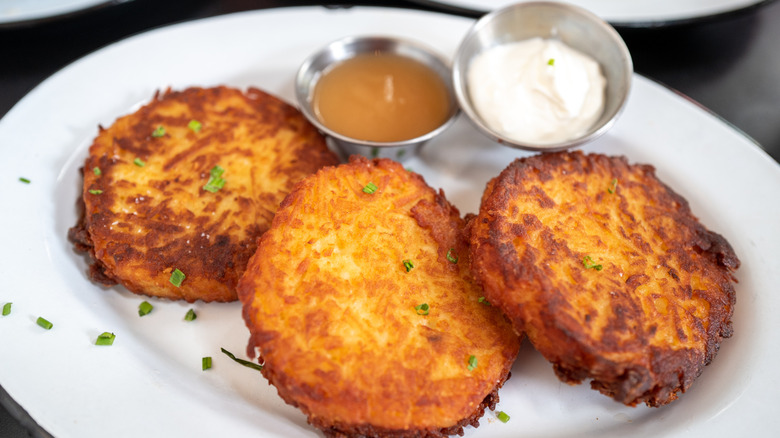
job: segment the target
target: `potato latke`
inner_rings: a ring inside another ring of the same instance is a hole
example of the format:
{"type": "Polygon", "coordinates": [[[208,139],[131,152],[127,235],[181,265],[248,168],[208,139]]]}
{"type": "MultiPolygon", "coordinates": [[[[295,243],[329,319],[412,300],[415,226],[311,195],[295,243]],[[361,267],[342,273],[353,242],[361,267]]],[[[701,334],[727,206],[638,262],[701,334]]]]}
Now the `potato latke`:
{"type": "Polygon", "coordinates": [[[225,87],[192,88],[179,92],[167,91],[134,113],[120,118],[109,128],[101,129],[90,150],[83,168],[83,188],[84,216],[68,235],[79,250],[88,251],[93,260],[89,274],[94,280],[108,285],[120,283],[134,293],[191,301],[231,301],[236,299],[236,284],[256,246],[256,240],[268,227],[279,204],[295,183],[323,166],[339,163],[337,157],[326,147],[324,139],[295,108],[264,92],[251,88],[247,92],[225,87]],[[172,274],[176,269],[185,275],[179,286],[172,274]]]}
{"type": "Polygon", "coordinates": [[[352,157],[349,164],[326,168],[299,183],[283,202],[269,231],[264,235],[239,284],[239,296],[244,305],[244,318],[251,333],[249,355],[259,349],[264,374],[286,402],[302,409],[311,424],[332,436],[364,436],[426,437],[459,433],[466,424],[477,425],[486,407],[494,408],[498,389],[503,385],[519,348],[519,338],[498,309],[480,302],[481,290],[473,283],[469,269],[467,244],[458,210],[426,184],[422,178],[390,160],[352,157]]]}
{"type": "Polygon", "coordinates": [[[471,223],[471,249],[474,275],[484,288],[490,302],[502,308],[517,330],[525,332],[536,349],[552,362],[557,375],[569,384],[591,379],[591,387],[629,406],[644,402],[654,407],[676,400],[678,392],[686,390],[717,353],[721,339],[732,335],[731,318],[735,301],[732,273],[740,263],[726,239],[707,230],[692,214],[686,201],[656,178],[653,166],[628,164],[625,159],[577,152],[548,154],[517,160],[487,185],[478,217],[471,223]]]}

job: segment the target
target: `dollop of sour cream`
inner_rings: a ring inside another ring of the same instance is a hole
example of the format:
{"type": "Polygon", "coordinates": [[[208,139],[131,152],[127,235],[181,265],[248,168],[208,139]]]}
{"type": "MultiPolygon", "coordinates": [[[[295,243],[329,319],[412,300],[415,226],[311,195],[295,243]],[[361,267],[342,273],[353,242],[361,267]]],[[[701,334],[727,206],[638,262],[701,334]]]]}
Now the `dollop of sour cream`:
{"type": "Polygon", "coordinates": [[[470,65],[466,76],[471,99],[479,115],[489,127],[506,137],[520,142],[544,145],[568,141],[585,133],[603,113],[604,108],[606,80],[598,63],[588,56],[555,39],[532,38],[527,40],[495,46],[477,55],[470,65]]]}

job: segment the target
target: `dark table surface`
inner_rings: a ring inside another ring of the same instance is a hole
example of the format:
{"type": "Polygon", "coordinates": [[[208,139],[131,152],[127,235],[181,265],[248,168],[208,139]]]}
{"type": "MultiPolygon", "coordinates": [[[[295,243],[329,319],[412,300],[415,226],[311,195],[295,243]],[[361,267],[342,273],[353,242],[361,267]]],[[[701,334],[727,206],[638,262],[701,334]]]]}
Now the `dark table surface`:
{"type": "MultiPolygon", "coordinates": [[[[636,72],[658,81],[693,99],[751,137],[776,160],[780,160],[780,43],[780,2],[765,2],[759,7],[723,16],[676,25],[651,28],[618,28],[632,54],[636,72]]],[[[0,29],[0,117],[4,116],[26,94],[52,74],[79,58],[125,37],[168,24],[246,10],[273,7],[324,4],[304,1],[223,0],[192,0],[186,3],[169,0],[133,0],[119,4],[34,25],[0,29]]],[[[47,436],[0,387],[0,437],[9,438],[33,436],[47,436]]],[[[358,4],[424,9],[429,11],[432,7],[409,1],[365,1],[358,4]]]]}

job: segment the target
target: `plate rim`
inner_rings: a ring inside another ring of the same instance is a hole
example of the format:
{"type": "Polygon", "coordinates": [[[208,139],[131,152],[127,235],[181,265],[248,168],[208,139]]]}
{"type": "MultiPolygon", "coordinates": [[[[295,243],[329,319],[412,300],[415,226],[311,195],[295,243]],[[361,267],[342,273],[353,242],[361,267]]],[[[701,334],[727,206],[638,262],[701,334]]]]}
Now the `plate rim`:
{"type": "Polygon", "coordinates": [[[31,14],[25,18],[17,19],[10,19],[0,16],[0,30],[11,30],[34,27],[44,25],[49,23],[61,21],[88,14],[96,11],[131,2],[132,0],[95,0],[72,8],[64,9],[60,11],[52,11],[35,14],[31,14]]]}
{"type": "MultiPolygon", "coordinates": [[[[678,27],[712,22],[739,16],[747,14],[776,0],[757,0],[747,5],[699,15],[689,15],[672,19],[666,18],[644,19],[626,19],[604,18],[614,27],[620,29],[644,29],[678,27]]],[[[478,18],[490,12],[492,9],[481,9],[467,5],[460,1],[420,0],[408,0],[411,2],[440,12],[459,15],[472,18],[478,18]]]]}

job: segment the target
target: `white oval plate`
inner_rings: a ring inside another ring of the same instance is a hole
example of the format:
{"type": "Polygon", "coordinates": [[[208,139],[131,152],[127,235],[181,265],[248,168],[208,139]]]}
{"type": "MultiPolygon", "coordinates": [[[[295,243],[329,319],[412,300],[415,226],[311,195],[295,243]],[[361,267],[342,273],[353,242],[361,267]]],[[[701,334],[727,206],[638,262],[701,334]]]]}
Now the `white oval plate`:
{"type": "MultiPolygon", "coordinates": [[[[756,6],[771,0],[561,0],[590,10],[615,26],[642,27],[650,27],[697,20],[737,11],[756,6]]],[[[520,2],[533,0],[419,0],[418,3],[430,5],[439,5],[459,7],[485,12],[520,2]]]]}
{"type": "Polygon", "coordinates": [[[0,4],[0,28],[14,26],[22,24],[29,24],[52,19],[93,9],[123,3],[131,0],[3,0],[0,4]]]}
{"type": "MultiPolygon", "coordinates": [[[[44,81],[0,120],[1,233],[0,270],[0,304],[13,301],[12,314],[0,318],[0,385],[46,430],[58,438],[165,436],[318,436],[298,410],[284,404],[259,373],[236,364],[220,352],[220,346],[244,358],[248,337],[239,304],[189,304],[153,300],[154,312],[140,319],[136,306],[145,299],[116,286],[106,290],[90,282],[85,275],[86,264],[66,240],[67,229],[77,221],[75,206],[80,183],[79,170],[99,124],[106,126],[147,100],[159,89],[226,84],[239,87],[258,86],[292,101],[294,75],[302,60],[328,42],[348,35],[369,34],[397,35],[422,41],[451,57],[472,20],[410,10],[359,8],[332,10],[321,8],[290,8],[231,15],[162,28],[113,44],[76,62],[44,81]],[[105,330],[117,335],[113,347],[96,347],[93,340],[105,330]],[[55,324],[49,332],[35,325],[39,315],[55,324]],[[214,368],[201,372],[201,357],[213,356],[214,368]],[[183,316],[192,306],[198,314],[197,321],[185,322],[183,316]]],[[[632,162],[654,163],[661,178],[686,197],[705,225],[725,235],[741,259],[734,337],[725,341],[716,360],[681,399],[662,409],[624,407],[584,386],[559,384],[550,365],[527,344],[522,350],[511,379],[501,391],[499,408],[512,417],[506,425],[487,412],[479,428],[466,428],[467,437],[539,436],[578,437],[761,435],[780,428],[775,402],[780,389],[776,368],[780,357],[780,295],[774,292],[780,281],[780,227],[780,167],[749,139],[695,104],[644,78],[637,77],[627,108],[612,130],[584,150],[627,155],[632,162]]],[[[462,118],[406,165],[423,175],[431,186],[442,189],[462,213],[476,212],[485,183],[515,158],[529,154],[490,142],[462,118]]]]}

